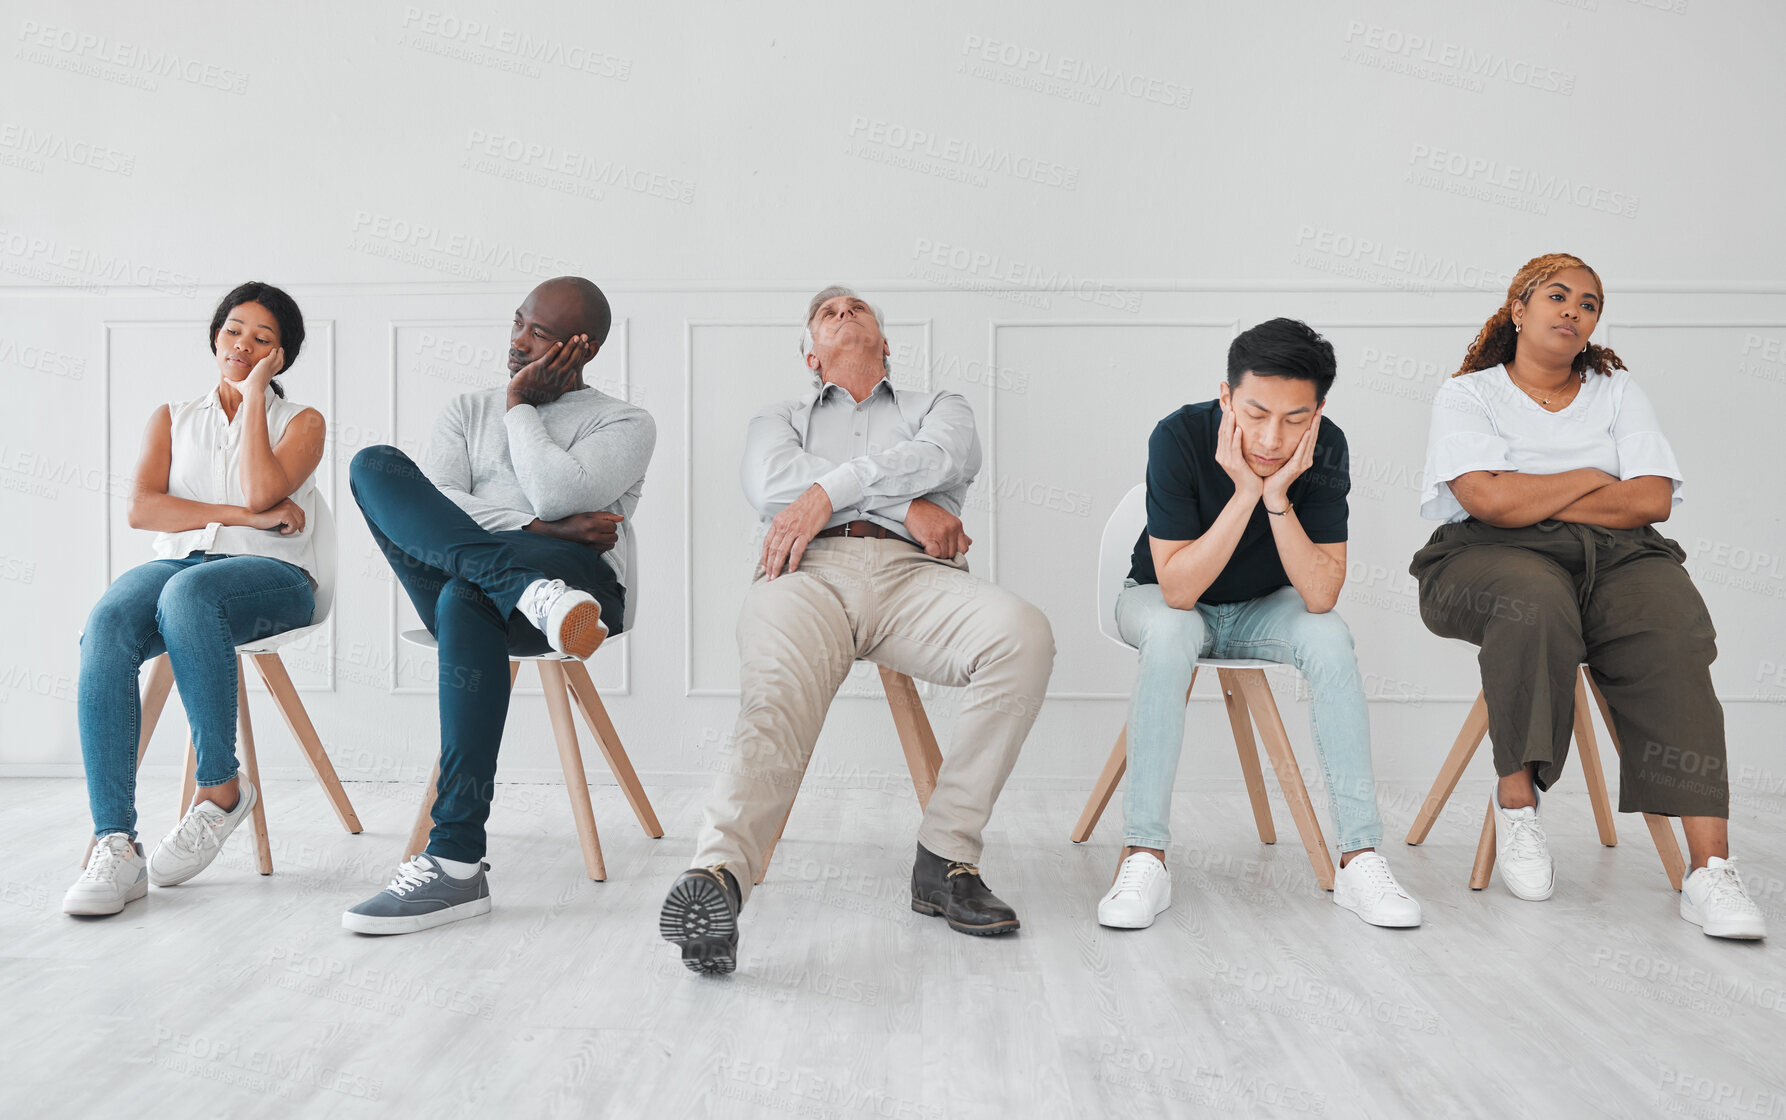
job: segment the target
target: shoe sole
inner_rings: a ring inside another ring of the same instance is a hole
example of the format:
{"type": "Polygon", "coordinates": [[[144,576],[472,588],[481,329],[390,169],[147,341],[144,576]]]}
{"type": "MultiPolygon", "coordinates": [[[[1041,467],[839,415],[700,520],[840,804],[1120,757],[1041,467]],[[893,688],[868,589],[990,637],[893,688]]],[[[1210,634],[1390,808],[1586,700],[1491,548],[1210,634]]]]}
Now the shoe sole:
{"type": "Polygon", "coordinates": [[[559,645],[563,652],[580,659],[586,659],[599,647],[608,634],[608,629],[601,619],[601,612],[598,604],[589,602],[576,604],[568,611],[559,628],[559,645]]]}
{"type": "Polygon", "coordinates": [[[1374,921],[1365,915],[1361,908],[1336,896],[1334,900],[1336,906],[1359,917],[1361,921],[1378,928],[1417,928],[1422,924],[1423,918],[1416,918],[1411,921],[1374,921]]]}
{"type": "Polygon", "coordinates": [[[148,891],[148,881],[144,879],[139,881],[128,890],[122,899],[112,900],[72,901],[65,898],[63,910],[65,914],[77,916],[107,916],[120,913],[128,903],[146,898],[148,891]]]}
{"type": "Polygon", "coordinates": [[[1535,902],[1549,900],[1554,892],[1554,880],[1540,893],[1523,893],[1517,889],[1502,876],[1502,884],[1512,896],[1525,901],[1535,902]]]}
{"type": "Polygon", "coordinates": [[[1102,926],[1109,928],[1124,929],[1139,929],[1151,927],[1158,915],[1170,908],[1171,903],[1169,898],[1166,903],[1162,905],[1144,920],[1140,921],[1119,921],[1107,920],[1101,911],[1098,915],[1098,923],[1102,926]]]}
{"type": "Polygon", "coordinates": [[[491,911],[490,898],[485,896],[455,906],[421,915],[405,916],[380,916],[359,914],[351,911],[343,913],[342,924],[344,929],[354,932],[373,935],[393,935],[417,932],[457,921],[487,914],[491,911]]]}
{"type": "Polygon", "coordinates": [[[240,814],[219,841],[218,849],[205,861],[190,871],[170,877],[159,876],[155,870],[154,855],[160,851],[159,843],[147,862],[148,881],[157,887],[170,887],[182,884],[206,870],[221,852],[222,847],[240,824],[251,815],[258,800],[258,789],[248,784],[243,795],[246,804],[238,804],[240,814]]]}
{"type": "Polygon", "coordinates": [[[707,974],[730,974],[736,968],[737,919],[726,891],[719,883],[704,877],[692,877],[677,882],[665,900],[660,915],[660,933],[664,939],[680,946],[683,965],[692,972],[707,974]]]}
{"type": "Polygon", "coordinates": [[[977,936],[991,936],[1014,932],[1021,928],[1021,922],[1016,919],[983,925],[971,925],[947,918],[944,908],[935,904],[913,897],[911,901],[911,909],[919,914],[944,917],[951,929],[966,934],[977,936]]]}
{"type": "Polygon", "coordinates": [[[1701,928],[1706,935],[1723,939],[1744,940],[1760,940],[1765,938],[1765,925],[1742,925],[1708,926],[1700,912],[1694,907],[1683,905],[1680,912],[1683,919],[1701,928]]]}

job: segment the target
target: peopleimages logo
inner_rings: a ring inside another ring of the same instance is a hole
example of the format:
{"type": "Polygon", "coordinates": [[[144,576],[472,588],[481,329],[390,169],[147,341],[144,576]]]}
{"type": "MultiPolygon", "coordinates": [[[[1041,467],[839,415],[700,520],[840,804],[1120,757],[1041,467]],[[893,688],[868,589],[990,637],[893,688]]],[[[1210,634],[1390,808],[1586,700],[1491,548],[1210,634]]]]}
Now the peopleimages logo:
{"type": "MultiPolygon", "coordinates": [[[[1468,82],[1471,90],[1481,91],[1483,79],[1501,80],[1542,91],[1573,95],[1577,75],[1497,53],[1394,28],[1350,20],[1343,41],[1354,46],[1347,56],[1348,60],[1375,67],[1408,72],[1417,77],[1442,80],[1425,69],[1434,67],[1453,72],[1451,76],[1468,82]],[[1382,60],[1392,60],[1396,66],[1385,66],[1382,60]],[[1375,52],[1366,56],[1359,51],[1375,52]]],[[[1445,84],[1459,84],[1446,79],[1445,84]]]]}
{"type": "Polygon", "coordinates": [[[1434,172],[1486,187],[1503,189],[1516,196],[1524,196],[1549,202],[1562,202],[1588,209],[1628,218],[1636,217],[1639,201],[1637,196],[1574,180],[1566,176],[1518,166],[1457,151],[1415,143],[1408,161],[1416,170],[1434,172]]]}
{"type": "MultiPolygon", "coordinates": [[[[1188,85],[1021,44],[967,34],[962,51],[971,63],[990,64],[1004,68],[1009,74],[1030,76],[1035,81],[1003,81],[1090,104],[1099,104],[1099,94],[1111,94],[1182,109],[1189,107],[1192,90],[1188,85]]],[[[1001,80],[995,73],[983,67],[969,72],[975,76],[1001,80]]]]}
{"type": "MultiPolygon", "coordinates": [[[[54,65],[59,68],[81,70],[83,64],[118,67],[128,78],[170,78],[235,94],[245,94],[249,75],[234,69],[181,56],[171,51],[152,48],[92,33],[27,20],[22,22],[18,38],[31,53],[26,60],[54,65]],[[55,56],[77,65],[61,66],[56,63],[55,56]]],[[[141,87],[154,90],[154,82],[148,82],[141,87]]]]}

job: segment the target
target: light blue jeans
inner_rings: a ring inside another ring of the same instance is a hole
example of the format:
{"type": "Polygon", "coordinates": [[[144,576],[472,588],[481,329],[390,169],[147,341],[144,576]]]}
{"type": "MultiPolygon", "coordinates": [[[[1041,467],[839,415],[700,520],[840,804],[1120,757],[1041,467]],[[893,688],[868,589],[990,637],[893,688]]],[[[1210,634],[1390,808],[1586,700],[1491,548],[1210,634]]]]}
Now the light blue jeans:
{"type": "Polygon", "coordinates": [[[1120,635],[1140,651],[1140,668],[1130,701],[1127,731],[1127,786],[1124,799],[1125,845],[1165,850],[1168,846],[1171,797],[1183,741],[1186,697],[1197,657],[1254,658],[1296,666],[1310,686],[1312,732],[1333,813],[1341,853],[1379,845],[1382,839],[1382,823],[1377,809],[1370,751],[1368,711],[1349,629],[1336,613],[1311,614],[1296,590],[1288,586],[1254,600],[1182,610],[1167,606],[1159,585],[1130,582],[1119,596],[1116,612],[1120,635]]]}
{"type": "Polygon", "coordinates": [[[314,608],[313,590],[303,570],[285,561],[259,556],[230,556],[195,552],[184,558],[155,560],[126,571],[101,596],[82,631],[77,703],[79,728],[95,836],[116,832],[136,838],[136,756],[141,717],[137,670],[146,661],[167,652],[191,731],[197,760],[196,785],[210,787],[235,778],[239,644],[310,624],[314,608]]]}

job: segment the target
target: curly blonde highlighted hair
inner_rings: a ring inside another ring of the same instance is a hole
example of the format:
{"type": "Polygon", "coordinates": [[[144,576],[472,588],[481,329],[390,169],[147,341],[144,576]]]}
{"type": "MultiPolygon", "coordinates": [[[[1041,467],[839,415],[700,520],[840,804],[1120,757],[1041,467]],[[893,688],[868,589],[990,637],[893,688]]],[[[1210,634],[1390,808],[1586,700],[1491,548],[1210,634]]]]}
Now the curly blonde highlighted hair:
{"type": "MultiPolygon", "coordinates": [[[[1511,309],[1514,302],[1526,303],[1540,285],[1558,273],[1571,268],[1580,268],[1589,272],[1601,288],[1601,307],[1604,308],[1604,287],[1595,271],[1577,256],[1565,253],[1552,253],[1535,257],[1522,266],[1513,277],[1502,305],[1486,322],[1469,348],[1457,376],[1505,364],[1513,360],[1517,346],[1517,332],[1511,317],[1511,309]]],[[[1572,369],[1585,378],[1588,368],[1608,376],[1616,369],[1626,369],[1624,362],[1609,348],[1590,344],[1573,360],[1572,369]]]]}

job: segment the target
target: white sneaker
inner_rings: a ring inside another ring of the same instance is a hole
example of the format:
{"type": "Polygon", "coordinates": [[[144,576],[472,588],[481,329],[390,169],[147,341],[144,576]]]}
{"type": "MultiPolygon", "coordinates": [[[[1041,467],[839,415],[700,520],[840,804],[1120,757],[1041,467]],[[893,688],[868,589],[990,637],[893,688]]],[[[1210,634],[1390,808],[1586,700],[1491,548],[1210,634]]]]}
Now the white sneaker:
{"type": "Polygon", "coordinates": [[[607,636],[608,628],[601,620],[599,603],[588,593],[567,587],[563,580],[535,580],[524,591],[515,608],[547,637],[553,650],[582,659],[589,657],[607,636]]]}
{"type": "Polygon", "coordinates": [[[1171,902],[1171,877],[1164,864],[1153,855],[1137,852],[1122,860],[1113,886],[1098,903],[1097,914],[1100,925],[1116,928],[1146,928],[1152,924],[1156,915],[1167,909],[1171,902]]]}
{"type": "Polygon", "coordinates": [[[1516,897],[1529,901],[1541,901],[1551,898],[1554,888],[1554,862],[1535,806],[1511,810],[1500,807],[1497,793],[1491,791],[1491,805],[1495,818],[1496,863],[1504,886],[1516,897]]]}
{"type": "Polygon", "coordinates": [[[1680,896],[1680,917],[1699,926],[1707,936],[1737,939],[1760,939],[1765,937],[1765,920],[1757,904],[1747,895],[1735,866],[1735,860],[1711,857],[1706,866],[1691,873],[1684,881],[1680,896]]]}
{"type": "Polygon", "coordinates": [[[179,824],[158,844],[148,860],[148,878],[157,886],[166,887],[180,884],[199,874],[215,859],[227,839],[252,810],[258,799],[255,788],[243,773],[239,778],[239,798],[235,809],[226,812],[213,802],[201,801],[190,808],[179,824]]]}
{"type": "Polygon", "coordinates": [[[1417,927],[1422,923],[1421,906],[1400,885],[1389,869],[1385,859],[1375,850],[1356,855],[1336,871],[1332,898],[1335,904],[1358,915],[1362,920],[1374,926],[1400,928],[1417,927]]]}
{"type": "Polygon", "coordinates": [[[110,833],[97,840],[82,876],[66,891],[63,912],[73,915],[109,915],[121,912],[128,902],[144,898],[148,890],[147,870],[141,847],[122,833],[110,833]]]}

